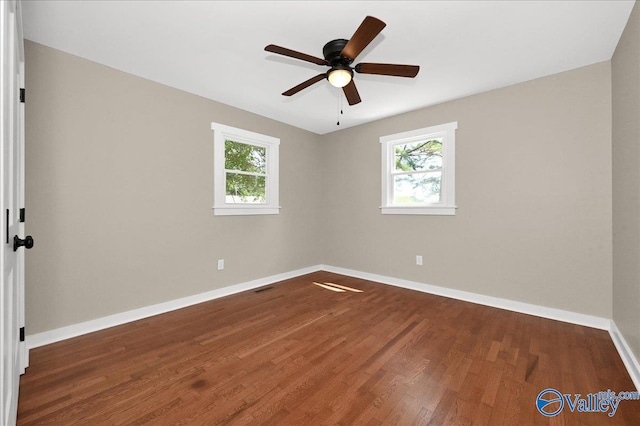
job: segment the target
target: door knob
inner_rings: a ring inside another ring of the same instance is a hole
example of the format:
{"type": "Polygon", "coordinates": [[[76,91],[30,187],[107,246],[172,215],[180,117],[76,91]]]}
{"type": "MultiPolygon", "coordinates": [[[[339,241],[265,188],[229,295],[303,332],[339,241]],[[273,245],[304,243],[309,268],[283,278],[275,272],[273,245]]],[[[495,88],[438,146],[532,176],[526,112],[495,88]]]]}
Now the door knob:
{"type": "Polygon", "coordinates": [[[14,237],[14,242],[13,247],[14,253],[19,247],[23,246],[27,249],[31,249],[34,245],[34,241],[32,237],[30,236],[26,236],[25,239],[20,239],[17,235],[15,236],[14,237]]]}

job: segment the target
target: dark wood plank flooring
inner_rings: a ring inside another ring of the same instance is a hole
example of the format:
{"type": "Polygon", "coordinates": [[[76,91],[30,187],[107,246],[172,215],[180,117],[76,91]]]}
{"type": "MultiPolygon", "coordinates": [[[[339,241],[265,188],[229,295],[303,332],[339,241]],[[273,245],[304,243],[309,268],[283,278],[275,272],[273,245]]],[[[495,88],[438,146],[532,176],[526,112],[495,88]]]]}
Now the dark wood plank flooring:
{"type": "Polygon", "coordinates": [[[582,395],[603,390],[630,391],[635,389],[607,332],[459,301],[324,272],[319,272],[268,286],[265,291],[250,291],[31,350],[31,365],[21,379],[18,425],[45,424],[254,424],[295,425],[336,424],[348,425],[413,424],[531,424],[640,425],[640,401],[622,401],[613,419],[602,413],[571,413],[566,407],[556,418],[543,417],[534,406],[537,394],[547,387],[582,395]],[[334,283],[361,289],[362,293],[332,291],[313,285],[312,281],[334,283]]]}

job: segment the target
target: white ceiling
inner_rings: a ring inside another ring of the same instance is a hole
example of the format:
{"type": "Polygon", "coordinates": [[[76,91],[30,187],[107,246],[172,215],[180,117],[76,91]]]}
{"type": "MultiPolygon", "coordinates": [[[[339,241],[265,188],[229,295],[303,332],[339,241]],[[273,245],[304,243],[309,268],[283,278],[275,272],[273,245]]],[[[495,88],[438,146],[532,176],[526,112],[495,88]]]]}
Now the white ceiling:
{"type": "Polygon", "coordinates": [[[634,1],[477,1],[455,2],[291,1],[217,2],[195,1],[23,1],[23,18],[25,38],[111,67],[321,134],[477,93],[610,59],[633,7],[634,1]],[[415,79],[356,74],[355,79],[363,103],[350,107],[343,99],[344,111],[340,128],[336,126],[338,98],[343,92],[322,81],[290,98],[281,96],[282,92],[321,72],[327,68],[265,52],[263,47],[272,43],[321,58],[324,43],[337,38],[349,38],[367,14],[385,21],[388,25],[354,62],[381,62],[419,65],[422,69],[415,79]]]}

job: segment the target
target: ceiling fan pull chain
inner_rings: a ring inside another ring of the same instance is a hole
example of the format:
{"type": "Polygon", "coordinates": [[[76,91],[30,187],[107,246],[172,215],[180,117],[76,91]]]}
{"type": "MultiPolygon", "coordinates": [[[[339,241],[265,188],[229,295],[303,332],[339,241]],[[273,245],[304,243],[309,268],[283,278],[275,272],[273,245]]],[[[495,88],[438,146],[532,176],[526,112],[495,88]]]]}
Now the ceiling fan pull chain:
{"type": "Polygon", "coordinates": [[[340,114],[342,114],[341,101],[341,96],[339,95],[337,99],[337,126],[340,126],[340,114]],[[339,114],[338,112],[339,110],[339,114]]]}

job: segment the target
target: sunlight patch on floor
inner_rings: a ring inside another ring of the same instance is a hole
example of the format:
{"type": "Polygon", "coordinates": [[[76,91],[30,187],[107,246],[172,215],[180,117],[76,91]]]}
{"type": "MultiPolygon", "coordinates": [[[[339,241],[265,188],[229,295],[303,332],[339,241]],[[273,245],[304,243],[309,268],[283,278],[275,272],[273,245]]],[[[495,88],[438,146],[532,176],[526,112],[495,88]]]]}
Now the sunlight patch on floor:
{"type": "Polygon", "coordinates": [[[329,282],[323,283],[313,282],[313,284],[332,291],[337,292],[344,292],[349,291],[359,293],[364,292],[361,290],[350,287],[332,283],[327,283],[329,282]]]}
{"type": "Polygon", "coordinates": [[[329,290],[336,292],[346,292],[345,290],[329,286],[321,283],[313,282],[313,284],[326,289],[329,290]]]}
{"type": "Polygon", "coordinates": [[[360,293],[364,291],[357,289],[350,287],[337,284],[328,282],[325,283],[325,284],[345,290],[360,293]]]}

